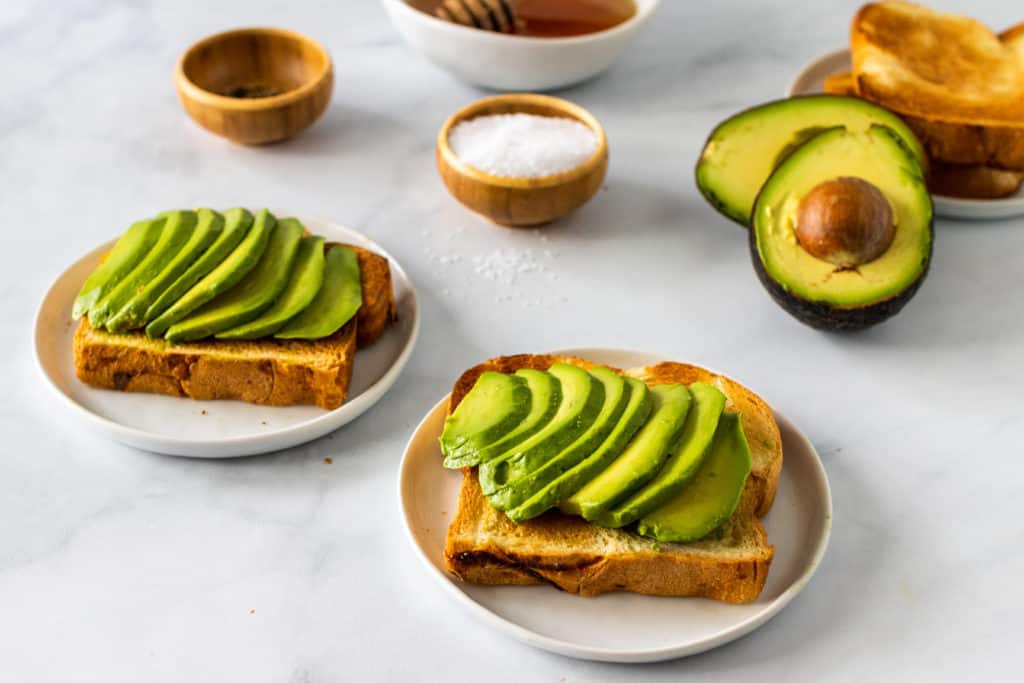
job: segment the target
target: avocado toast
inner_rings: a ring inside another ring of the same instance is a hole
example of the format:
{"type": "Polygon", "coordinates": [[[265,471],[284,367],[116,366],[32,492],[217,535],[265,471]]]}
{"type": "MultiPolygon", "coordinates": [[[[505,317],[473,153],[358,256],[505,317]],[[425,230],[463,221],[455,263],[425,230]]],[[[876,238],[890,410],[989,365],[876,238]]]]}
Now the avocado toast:
{"type": "MultiPolygon", "coordinates": [[[[758,519],[769,511],[775,496],[782,464],[781,437],[768,405],[750,391],[727,378],[688,364],[666,363],[626,371],[600,366],[579,358],[538,355],[519,355],[494,358],[466,371],[453,386],[448,408],[450,417],[485,373],[516,373],[547,370],[557,365],[577,366],[596,376],[607,371],[651,389],[665,385],[708,386],[701,392],[712,393],[716,389],[724,396],[721,433],[730,425],[740,428],[749,447],[749,466],[737,499],[731,502],[731,514],[708,535],[686,542],[668,542],[640,535],[645,521],[652,527],[660,515],[650,514],[640,521],[639,528],[603,526],[555,509],[517,522],[492,504],[481,485],[480,467],[465,466],[455,514],[448,529],[444,554],[448,570],[467,582],[495,585],[521,585],[547,582],[567,592],[590,595],[619,590],[665,596],[701,596],[734,603],[753,602],[763,588],[774,552],[758,519]]],[[[577,481],[545,504],[549,507],[570,497],[584,485],[577,481]]],[[[684,467],[665,467],[654,482],[684,467]]],[[[702,419],[699,409],[692,407],[695,419],[702,419]]],[[[653,497],[637,494],[628,501],[653,497]]],[[[641,490],[652,494],[654,483],[641,490]]],[[[614,429],[606,438],[615,439],[614,429]]]]}
{"type": "MultiPolygon", "coordinates": [[[[346,400],[357,349],[370,345],[382,335],[395,317],[395,302],[388,259],[360,247],[325,242],[322,238],[310,236],[294,218],[278,220],[265,211],[254,217],[242,208],[224,212],[225,231],[242,224],[229,249],[220,247],[216,235],[207,250],[220,249],[211,260],[198,249],[184,265],[176,252],[159,257],[189,281],[178,288],[171,300],[142,314],[148,301],[133,305],[133,329],[124,330],[93,323],[90,308],[103,300],[104,290],[117,291],[117,287],[103,286],[104,266],[100,266],[84,288],[75,312],[84,315],[75,333],[73,345],[76,374],[84,383],[101,388],[204,399],[232,399],[267,405],[310,404],[333,410],[346,400]],[[310,310],[320,311],[324,324],[305,324],[299,334],[281,334],[290,322],[310,310]],[[324,291],[339,303],[324,302],[324,291]]],[[[140,251],[133,242],[122,248],[119,241],[106,260],[118,259],[118,267],[105,269],[126,278],[132,270],[124,265],[133,255],[119,256],[119,252],[140,251]]],[[[139,240],[139,230],[123,239],[139,240]]]]}

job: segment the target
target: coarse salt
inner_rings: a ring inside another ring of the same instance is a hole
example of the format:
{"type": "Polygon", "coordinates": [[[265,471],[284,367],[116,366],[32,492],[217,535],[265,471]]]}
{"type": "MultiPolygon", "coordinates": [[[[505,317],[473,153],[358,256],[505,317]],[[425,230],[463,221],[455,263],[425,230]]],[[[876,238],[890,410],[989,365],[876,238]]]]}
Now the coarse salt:
{"type": "Polygon", "coordinates": [[[459,123],[451,129],[448,139],[449,146],[461,161],[494,176],[524,178],[535,178],[564,172],[583,165],[599,148],[598,136],[587,126],[573,119],[519,113],[482,116],[459,123]]]}

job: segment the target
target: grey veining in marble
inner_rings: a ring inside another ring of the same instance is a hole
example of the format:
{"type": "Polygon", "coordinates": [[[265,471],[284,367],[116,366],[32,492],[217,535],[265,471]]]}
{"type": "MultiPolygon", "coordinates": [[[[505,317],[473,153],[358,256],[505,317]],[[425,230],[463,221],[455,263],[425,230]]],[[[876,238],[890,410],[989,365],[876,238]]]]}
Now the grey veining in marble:
{"type": "MultiPolygon", "coordinates": [[[[433,137],[447,114],[483,93],[454,81],[401,44],[377,2],[230,1],[197,3],[4,0],[0,5],[0,202],[3,220],[0,260],[0,434],[0,681],[126,681],[545,680],[1009,680],[1018,674],[1024,603],[1024,533],[1020,524],[1024,383],[1024,219],[985,224],[938,221],[933,270],[918,296],[895,321],[860,335],[835,337],[799,326],[772,303],[754,278],[743,233],[706,207],[692,184],[692,166],[707,130],[732,111],[779,95],[801,64],[842,44],[856,1],[665,1],[652,23],[619,64],[603,77],[560,93],[590,109],[607,126],[612,160],[605,190],[578,214],[541,233],[488,227],[449,198],[433,167],[433,137]],[[410,431],[462,368],[483,357],[507,352],[596,345],[643,349],[720,368],[757,389],[806,430],[824,457],[835,496],[833,545],[818,575],[791,606],[761,630],[720,650],[681,661],[635,668],[572,661],[530,649],[477,624],[428,580],[402,535],[395,497],[397,465],[410,431]],[[395,254],[421,289],[424,322],[419,348],[393,391],[359,421],[313,444],[271,456],[224,462],[191,461],[141,453],[98,438],[73,420],[41,384],[31,355],[31,317],[49,282],[81,254],[155,209],[201,204],[286,207],[360,228],[395,254]],[[323,40],[336,59],[336,95],[324,119],[299,140],[259,150],[233,146],[194,126],[180,111],[170,80],[174,59],[190,41],[226,27],[261,24],[290,26],[323,40]],[[529,261],[522,273],[496,272],[487,265],[502,257],[529,261]]],[[[1017,2],[946,0],[934,3],[1004,27],[1024,18],[1017,2]]]]}

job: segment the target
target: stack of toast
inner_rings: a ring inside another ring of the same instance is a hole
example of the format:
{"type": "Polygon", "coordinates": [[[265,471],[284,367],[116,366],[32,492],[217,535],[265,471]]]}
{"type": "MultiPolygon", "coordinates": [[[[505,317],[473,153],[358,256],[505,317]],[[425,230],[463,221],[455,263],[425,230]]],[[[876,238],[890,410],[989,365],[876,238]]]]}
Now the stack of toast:
{"type": "Polygon", "coordinates": [[[963,16],[937,12],[909,2],[888,1],[865,5],[855,16],[851,28],[852,73],[832,75],[825,83],[827,93],[857,95],[899,114],[920,139],[930,159],[928,186],[933,193],[966,198],[991,199],[1015,194],[1024,182],[1024,23],[997,35],[979,21],[963,16]]]}
{"type": "MultiPolygon", "coordinates": [[[[479,484],[477,468],[465,468],[457,507],[446,536],[445,558],[449,571],[467,582],[494,585],[517,585],[548,583],[570,593],[593,595],[611,591],[625,591],[664,596],[700,596],[733,603],[753,602],[763,589],[774,553],[759,519],[770,510],[777,490],[783,457],[780,432],[769,407],[756,395],[730,379],[695,366],[668,362],[657,365],[618,372],[641,380],[649,385],[702,382],[713,384],[726,395],[726,409],[740,415],[751,453],[751,470],[739,505],[730,520],[707,537],[691,543],[665,543],[642,537],[624,529],[605,528],[554,510],[517,524],[489,504],[479,484]]],[[[559,361],[592,370],[596,365],[581,358],[541,355],[519,355],[494,358],[465,371],[454,385],[447,410],[451,414],[485,371],[509,373],[525,368],[546,370],[559,361]]]]}

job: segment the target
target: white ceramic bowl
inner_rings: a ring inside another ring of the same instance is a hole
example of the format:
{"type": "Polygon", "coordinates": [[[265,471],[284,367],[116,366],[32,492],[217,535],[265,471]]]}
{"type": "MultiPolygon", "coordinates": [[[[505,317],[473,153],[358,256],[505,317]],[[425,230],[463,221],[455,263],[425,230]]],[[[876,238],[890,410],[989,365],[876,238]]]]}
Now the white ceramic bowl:
{"type": "Polygon", "coordinates": [[[656,8],[660,0],[636,0],[637,11],[629,20],[606,31],[568,38],[540,38],[506,35],[449,23],[412,8],[403,0],[382,0],[393,24],[408,42],[432,61],[464,81],[495,90],[545,91],[563,87],[586,80],[604,71],[616,61],[656,8]]]}

